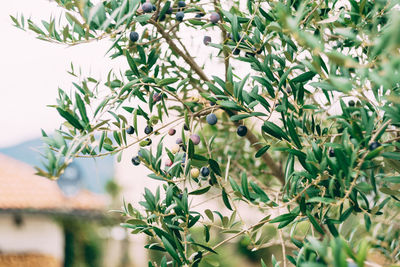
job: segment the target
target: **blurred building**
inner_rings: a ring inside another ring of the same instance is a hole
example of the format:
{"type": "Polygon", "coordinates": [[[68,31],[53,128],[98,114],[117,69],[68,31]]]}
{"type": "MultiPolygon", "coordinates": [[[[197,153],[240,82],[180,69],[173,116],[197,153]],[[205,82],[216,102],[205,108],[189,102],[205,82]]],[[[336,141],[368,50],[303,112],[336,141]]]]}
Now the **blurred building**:
{"type": "Polygon", "coordinates": [[[54,217],[58,215],[85,216],[99,216],[105,208],[105,198],[86,190],[80,190],[72,197],[67,196],[55,182],[46,179],[35,175],[33,167],[4,155],[0,154],[0,266],[61,266],[64,261],[64,231],[60,224],[55,221],[54,217]]]}
{"type": "Polygon", "coordinates": [[[116,165],[113,157],[95,158],[79,158],[69,165],[61,177],[55,182],[42,177],[36,176],[33,166],[41,166],[40,149],[44,143],[38,138],[13,146],[0,149],[0,267],[7,266],[63,266],[67,267],[76,266],[102,266],[106,267],[127,266],[143,266],[147,264],[147,251],[143,248],[144,236],[135,236],[128,234],[126,229],[119,226],[120,218],[118,214],[114,216],[108,211],[121,208],[122,198],[129,200],[133,197],[137,202],[141,198],[147,175],[145,167],[141,168],[139,172],[131,166],[129,155],[126,162],[116,165]],[[122,179],[120,170],[123,165],[125,169],[126,180],[122,179]],[[137,181],[142,181],[138,186],[137,181]]]}

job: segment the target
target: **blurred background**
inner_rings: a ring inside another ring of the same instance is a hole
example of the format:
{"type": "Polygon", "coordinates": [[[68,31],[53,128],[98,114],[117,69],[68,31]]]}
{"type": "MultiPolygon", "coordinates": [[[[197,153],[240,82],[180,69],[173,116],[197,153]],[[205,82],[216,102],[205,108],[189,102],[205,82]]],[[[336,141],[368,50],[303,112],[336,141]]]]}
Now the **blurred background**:
{"type": "Polygon", "coordinates": [[[3,1],[0,16],[2,41],[0,45],[2,56],[0,63],[0,75],[3,81],[0,87],[0,189],[0,266],[146,266],[147,262],[141,241],[130,244],[124,229],[119,227],[119,217],[108,211],[112,209],[120,209],[123,195],[117,182],[116,173],[116,166],[112,157],[97,160],[87,159],[78,160],[68,168],[61,178],[56,182],[35,176],[33,166],[41,166],[40,152],[42,145],[40,130],[42,128],[50,134],[61,122],[57,112],[46,106],[55,102],[58,87],[70,89],[73,78],[66,73],[72,61],[76,67],[83,66],[84,71],[98,77],[104,77],[110,68],[117,68],[120,63],[116,60],[112,61],[103,56],[111,44],[106,41],[68,48],[37,40],[33,34],[24,32],[13,27],[9,15],[23,14],[37,20],[46,19],[53,15],[57,16],[60,12],[55,3],[43,0],[31,1],[27,0],[3,1]],[[138,255],[135,260],[130,259],[134,255],[138,255]],[[136,253],[136,247],[141,250],[136,253]]]}
{"type": "MultiPolygon", "coordinates": [[[[111,211],[120,209],[124,200],[136,207],[142,196],[144,186],[153,189],[159,184],[146,177],[149,172],[143,166],[135,167],[130,163],[132,155],[137,155],[137,148],[130,147],[119,164],[111,157],[99,159],[79,159],[69,167],[58,181],[51,181],[34,175],[33,166],[41,166],[40,152],[42,145],[40,130],[41,128],[49,134],[62,123],[55,109],[45,106],[55,103],[57,88],[74,91],[72,83],[75,79],[67,73],[72,61],[76,71],[81,67],[84,74],[104,78],[110,69],[124,69],[127,63],[117,60],[110,60],[105,54],[111,44],[108,40],[71,47],[60,46],[35,39],[35,35],[14,28],[9,15],[23,14],[37,21],[59,15],[60,11],[53,2],[44,0],[15,0],[2,2],[0,12],[1,32],[0,89],[0,155],[0,266],[147,266],[148,257],[155,259],[160,256],[155,253],[151,255],[143,247],[145,241],[142,236],[131,235],[123,228],[119,226],[121,219],[117,213],[111,211]]],[[[265,240],[271,240],[267,247],[258,251],[250,251],[247,247],[250,241],[246,238],[235,240],[217,256],[208,260],[201,266],[259,266],[260,258],[267,262],[271,262],[270,258],[273,252],[276,257],[280,257],[280,243],[274,239],[277,234],[274,226],[265,226],[263,233],[265,240]]],[[[201,46],[203,36],[189,31],[185,31],[184,41],[195,54],[208,55],[198,59],[204,62],[214,56],[212,48],[201,46]],[[208,50],[203,53],[199,53],[200,49],[208,50]]],[[[213,65],[206,64],[206,71],[215,75],[223,74],[224,68],[214,62],[213,65]]],[[[264,216],[248,209],[244,209],[243,214],[248,217],[249,224],[260,219],[264,216]]],[[[209,209],[221,210],[222,204],[215,202],[206,204],[209,209]]],[[[207,32],[212,38],[219,39],[219,33],[207,32]]],[[[173,144],[174,140],[168,138],[166,146],[173,144]]]]}

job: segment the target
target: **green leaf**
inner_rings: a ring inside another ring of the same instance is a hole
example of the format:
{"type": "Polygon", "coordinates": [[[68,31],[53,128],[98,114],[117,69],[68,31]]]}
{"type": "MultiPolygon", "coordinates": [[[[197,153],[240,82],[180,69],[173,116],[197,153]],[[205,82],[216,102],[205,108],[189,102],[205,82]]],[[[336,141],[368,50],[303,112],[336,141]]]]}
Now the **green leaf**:
{"type": "Polygon", "coordinates": [[[201,195],[209,191],[211,187],[212,186],[206,186],[208,187],[201,188],[196,190],[189,193],[189,195],[201,195]]]}
{"type": "Polygon", "coordinates": [[[236,92],[237,92],[235,96],[240,102],[242,98],[243,90],[244,86],[249,77],[249,74],[245,76],[246,77],[242,79],[238,85],[236,92]]]}
{"type": "Polygon", "coordinates": [[[98,147],[99,151],[100,152],[101,152],[103,145],[105,137],[105,135],[106,131],[103,131],[99,142],[99,149],[98,147]]]}
{"type": "Polygon", "coordinates": [[[391,183],[400,183],[400,176],[392,176],[390,177],[386,177],[382,179],[383,181],[391,183]]]}
{"type": "Polygon", "coordinates": [[[136,64],[130,54],[129,51],[125,51],[125,55],[127,59],[129,65],[134,74],[138,77],[140,76],[140,74],[137,68],[136,64]]]}
{"type": "Polygon", "coordinates": [[[194,217],[193,217],[188,224],[188,228],[190,228],[196,224],[197,222],[201,217],[202,216],[198,215],[194,217]]]}
{"type": "Polygon", "coordinates": [[[264,202],[268,202],[270,200],[267,194],[256,184],[252,181],[250,181],[250,185],[256,194],[259,196],[260,200],[264,202]]]}
{"type": "Polygon", "coordinates": [[[217,104],[225,108],[231,109],[239,111],[241,111],[246,110],[234,102],[232,101],[228,101],[220,100],[216,102],[218,103],[217,104]]]}
{"type": "Polygon", "coordinates": [[[215,254],[219,254],[211,248],[204,245],[200,244],[196,242],[191,242],[191,244],[193,244],[207,250],[208,251],[215,254]]]}
{"type": "Polygon", "coordinates": [[[286,121],[289,133],[289,134],[297,148],[302,149],[302,145],[301,143],[295,127],[295,125],[292,121],[292,118],[288,118],[287,121],[286,121]]]}
{"type": "Polygon", "coordinates": [[[206,243],[207,242],[209,242],[210,236],[209,226],[205,225],[203,225],[204,229],[204,234],[206,243]]]}
{"type": "Polygon", "coordinates": [[[144,221],[139,219],[130,219],[125,223],[135,225],[146,225],[148,224],[144,221]]]}
{"type": "Polygon", "coordinates": [[[232,33],[234,41],[239,41],[240,37],[239,39],[239,28],[238,28],[239,26],[238,19],[236,15],[234,14],[231,21],[232,29],[232,33]]]}
{"type": "Polygon", "coordinates": [[[75,93],[76,103],[82,119],[86,124],[87,125],[89,124],[89,120],[87,116],[85,105],[78,93],[75,93]]]}
{"type": "Polygon", "coordinates": [[[400,160],[400,153],[398,152],[385,152],[381,154],[383,155],[382,156],[389,159],[400,160]]]}
{"type": "Polygon", "coordinates": [[[367,232],[368,231],[370,230],[371,222],[371,220],[367,213],[364,214],[364,219],[367,232]]]}
{"type": "Polygon", "coordinates": [[[208,161],[208,160],[207,158],[203,156],[198,154],[194,154],[192,159],[194,160],[201,161],[208,161]]]}
{"type": "Polygon", "coordinates": [[[381,187],[380,189],[380,193],[381,192],[388,195],[396,196],[400,196],[400,191],[393,190],[387,187],[381,187]]]}
{"type": "Polygon", "coordinates": [[[194,145],[192,140],[190,139],[189,138],[188,151],[188,158],[193,158],[194,154],[194,145]]]}
{"type": "Polygon", "coordinates": [[[198,20],[199,19],[189,19],[188,22],[193,25],[201,25],[201,26],[206,24],[206,22],[198,20]]]}
{"type": "Polygon", "coordinates": [[[136,135],[137,136],[138,136],[138,132],[137,121],[137,117],[138,111],[136,108],[134,111],[133,122],[136,135]]]}
{"type": "Polygon", "coordinates": [[[291,80],[294,83],[300,83],[308,81],[312,79],[316,74],[316,73],[312,71],[308,71],[308,72],[303,73],[296,77],[291,80]]]}
{"type": "Polygon", "coordinates": [[[327,204],[334,203],[335,201],[334,199],[322,197],[313,197],[309,199],[308,198],[307,203],[322,203],[327,204]]]}
{"type": "Polygon", "coordinates": [[[166,1],[164,5],[159,14],[159,16],[160,18],[165,15],[171,5],[171,2],[170,1],[166,1]]]}
{"type": "Polygon", "coordinates": [[[266,114],[259,112],[253,112],[249,114],[240,114],[234,115],[230,117],[231,121],[237,121],[247,118],[255,116],[266,116],[266,114]]]}
{"type": "Polygon", "coordinates": [[[271,220],[270,223],[274,223],[288,221],[292,221],[296,218],[298,214],[288,213],[287,214],[283,214],[271,220]]]}
{"type": "Polygon", "coordinates": [[[215,173],[220,176],[221,176],[221,171],[219,165],[215,160],[211,159],[209,159],[208,162],[210,166],[210,167],[214,172],[215,173]]]}
{"type": "Polygon", "coordinates": [[[240,192],[241,194],[241,190],[239,186],[236,182],[237,181],[233,180],[230,176],[229,179],[232,189],[236,192],[240,192]]]}
{"type": "Polygon", "coordinates": [[[276,138],[281,140],[283,138],[290,142],[290,140],[286,133],[279,127],[275,124],[271,122],[267,121],[266,121],[262,127],[262,130],[275,137],[276,138]]]}
{"type": "Polygon", "coordinates": [[[266,88],[271,97],[274,98],[275,96],[275,92],[273,87],[269,81],[265,78],[256,76],[252,76],[253,79],[257,81],[266,88]]]}
{"type": "Polygon", "coordinates": [[[330,221],[332,220],[327,219],[326,221],[326,225],[327,225],[330,232],[331,232],[333,236],[337,237],[339,234],[336,228],[332,222],[330,221]]]}
{"type": "Polygon", "coordinates": [[[225,205],[229,210],[233,210],[230,204],[228,196],[224,188],[222,191],[222,198],[225,205]]]}
{"type": "Polygon", "coordinates": [[[292,68],[289,68],[289,69],[285,71],[285,73],[281,76],[278,86],[279,88],[283,87],[281,86],[287,83],[286,82],[288,76],[292,70],[292,68]]]}
{"type": "Polygon", "coordinates": [[[246,198],[250,200],[250,195],[248,187],[248,183],[247,176],[245,172],[243,172],[241,178],[241,185],[243,194],[246,198]]]}
{"type": "Polygon", "coordinates": [[[339,90],[336,87],[328,83],[324,82],[313,82],[308,85],[312,86],[316,88],[320,88],[328,91],[332,91],[339,90]]]}
{"type": "Polygon", "coordinates": [[[161,87],[162,86],[168,85],[176,82],[180,79],[177,78],[167,78],[163,79],[157,82],[157,85],[161,87]]]}
{"type": "Polygon", "coordinates": [[[140,23],[143,23],[148,21],[153,16],[150,14],[143,14],[145,15],[141,15],[134,18],[134,20],[140,23]]]}
{"type": "Polygon", "coordinates": [[[248,118],[252,116],[251,114],[237,114],[239,115],[234,115],[230,117],[231,121],[239,121],[243,119],[248,118]]]}
{"type": "Polygon", "coordinates": [[[117,131],[113,131],[113,135],[115,140],[118,144],[120,147],[121,145],[121,140],[119,135],[117,131]]]}
{"type": "Polygon", "coordinates": [[[352,207],[349,208],[342,213],[339,218],[340,223],[341,222],[344,222],[351,214],[354,208],[352,207]]]}
{"type": "Polygon", "coordinates": [[[162,235],[161,239],[167,252],[171,255],[174,260],[178,262],[179,265],[181,265],[181,261],[178,255],[175,250],[175,249],[169,241],[163,236],[162,235]]]}
{"type": "Polygon", "coordinates": [[[314,218],[308,210],[306,213],[306,214],[309,219],[309,220],[316,230],[322,234],[324,234],[324,231],[315,218],[314,218]]]}
{"type": "Polygon", "coordinates": [[[204,211],[207,217],[212,221],[214,221],[214,217],[212,211],[208,209],[207,209],[204,211]]]}
{"type": "Polygon", "coordinates": [[[80,124],[79,120],[68,112],[60,108],[56,108],[59,114],[65,119],[74,127],[77,129],[82,130],[84,130],[83,126],[80,124]]]}
{"type": "Polygon", "coordinates": [[[261,261],[261,266],[263,267],[267,267],[267,266],[263,260],[262,258],[261,261]]]}
{"type": "Polygon", "coordinates": [[[258,158],[262,156],[263,154],[267,152],[267,151],[270,147],[270,145],[266,145],[259,150],[257,152],[255,155],[256,158],[258,158]]]}
{"type": "Polygon", "coordinates": [[[332,83],[337,89],[339,91],[346,93],[350,92],[353,88],[353,85],[350,79],[346,77],[340,77],[332,76],[331,75],[330,80],[332,83]]]}
{"type": "Polygon", "coordinates": [[[260,95],[258,94],[250,93],[250,95],[254,98],[268,111],[270,111],[270,105],[266,99],[260,95]]]}
{"type": "Polygon", "coordinates": [[[216,95],[225,95],[225,93],[218,88],[218,87],[213,84],[209,82],[206,82],[206,83],[211,91],[216,95]]]}

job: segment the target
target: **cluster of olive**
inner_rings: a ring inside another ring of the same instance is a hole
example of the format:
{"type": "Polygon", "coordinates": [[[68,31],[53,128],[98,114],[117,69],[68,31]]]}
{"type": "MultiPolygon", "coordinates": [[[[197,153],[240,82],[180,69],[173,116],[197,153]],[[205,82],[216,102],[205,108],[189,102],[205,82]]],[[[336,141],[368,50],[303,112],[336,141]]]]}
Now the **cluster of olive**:
{"type": "MultiPolygon", "coordinates": [[[[178,1],[177,6],[177,10],[178,10],[175,15],[175,19],[179,22],[182,22],[185,16],[184,9],[186,5],[185,1],[178,1]]],[[[149,1],[143,3],[140,8],[139,7],[138,11],[146,13],[151,13],[156,11],[157,7],[149,1]]],[[[216,12],[211,12],[210,15],[209,19],[211,23],[216,24],[218,23],[220,19],[220,15],[216,12]]],[[[166,11],[162,16],[157,18],[157,20],[161,21],[165,20],[165,15],[169,15],[173,14],[174,10],[173,7],[169,7],[166,11]]],[[[137,42],[140,37],[138,32],[132,31],[129,35],[129,39],[133,42],[137,42]]],[[[198,19],[206,15],[203,13],[197,13],[194,17],[198,19]]]]}
{"type": "MultiPolygon", "coordinates": [[[[191,167],[190,173],[191,177],[196,179],[201,176],[202,179],[206,180],[210,174],[210,170],[208,166],[204,166],[199,169],[195,167],[191,167]]],[[[186,156],[186,146],[183,142],[182,138],[178,137],[176,140],[175,144],[170,150],[172,154],[178,154],[182,149],[183,153],[182,164],[185,164],[186,156]]],[[[211,113],[206,116],[206,122],[210,125],[216,125],[218,122],[218,117],[213,113],[211,113]]],[[[193,144],[194,145],[199,145],[201,141],[200,135],[193,133],[189,137],[193,144]]],[[[245,136],[247,133],[247,126],[242,125],[237,128],[237,134],[240,136],[245,136]]],[[[140,152],[139,155],[133,157],[132,162],[135,166],[140,165],[140,152]]],[[[172,166],[174,162],[168,157],[165,162],[165,166],[168,168],[172,166]]],[[[147,135],[152,133],[153,129],[151,126],[147,125],[144,131],[147,135]]],[[[168,130],[168,135],[173,136],[177,133],[176,129],[172,128],[168,130]]],[[[129,126],[126,131],[129,134],[133,134],[136,130],[131,126],[129,126]]],[[[188,132],[189,127],[184,123],[184,130],[188,132]]],[[[160,95],[156,95],[157,100],[160,95]]]]}

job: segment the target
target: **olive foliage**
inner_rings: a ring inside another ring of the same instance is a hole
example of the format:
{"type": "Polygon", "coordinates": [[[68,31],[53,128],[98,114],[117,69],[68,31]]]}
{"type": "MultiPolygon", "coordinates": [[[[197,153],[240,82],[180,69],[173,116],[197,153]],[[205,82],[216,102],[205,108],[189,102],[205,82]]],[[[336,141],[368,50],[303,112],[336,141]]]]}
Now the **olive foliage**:
{"type": "Polygon", "coordinates": [[[160,262],[149,261],[149,266],[197,266],[236,237],[248,236],[250,249],[257,250],[268,245],[260,232],[264,225],[274,225],[278,231],[285,258],[271,262],[275,266],[291,264],[298,266],[367,266],[369,253],[378,252],[389,264],[400,261],[399,199],[400,195],[400,89],[400,21],[399,0],[370,0],[202,1],[155,0],[150,3],[137,0],[54,0],[64,11],[62,17],[39,23],[21,16],[11,17],[16,27],[32,31],[42,40],[69,46],[105,39],[111,40],[112,44],[106,55],[112,58],[123,58],[127,65],[120,70],[111,70],[104,79],[78,76],[72,67],[70,73],[76,76],[73,94],[59,88],[55,110],[66,120],[52,136],[42,133],[48,148],[44,154],[46,161],[45,169],[36,168],[38,174],[55,180],[75,157],[100,157],[115,154],[119,160],[127,147],[135,146],[141,151],[131,160],[135,165],[142,164],[152,171],[148,178],[158,180],[161,186],[155,191],[144,189],[142,209],[127,203],[121,212],[125,221],[122,225],[136,234],[146,235],[152,238],[146,249],[162,251],[165,255],[160,262]],[[219,56],[207,59],[223,65],[224,75],[214,76],[198,61],[205,56],[193,53],[180,38],[192,30],[201,37],[209,31],[219,32],[221,38],[205,38],[203,42],[219,56]],[[257,209],[265,218],[252,225],[246,224],[237,208],[239,204],[257,209]],[[225,206],[224,210],[197,209],[194,204],[205,199],[220,199],[225,206]],[[169,128],[174,128],[179,139],[179,148],[163,147],[169,128]],[[206,115],[216,114],[219,122],[207,124],[206,115]],[[204,229],[201,235],[193,235],[193,229],[204,229]],[[151,143],[156,135],[162,137],[159,143],[151,143]],[[189,137],[199,134],[200,144],[196,145],[198,139],[189,137]],[[290,242],[295,249],[285,249],[290,242]],[[242,126],[239,137],[235,131],[242,126]],[[200,171],[205,166],[210,173],[200,171]]]}

